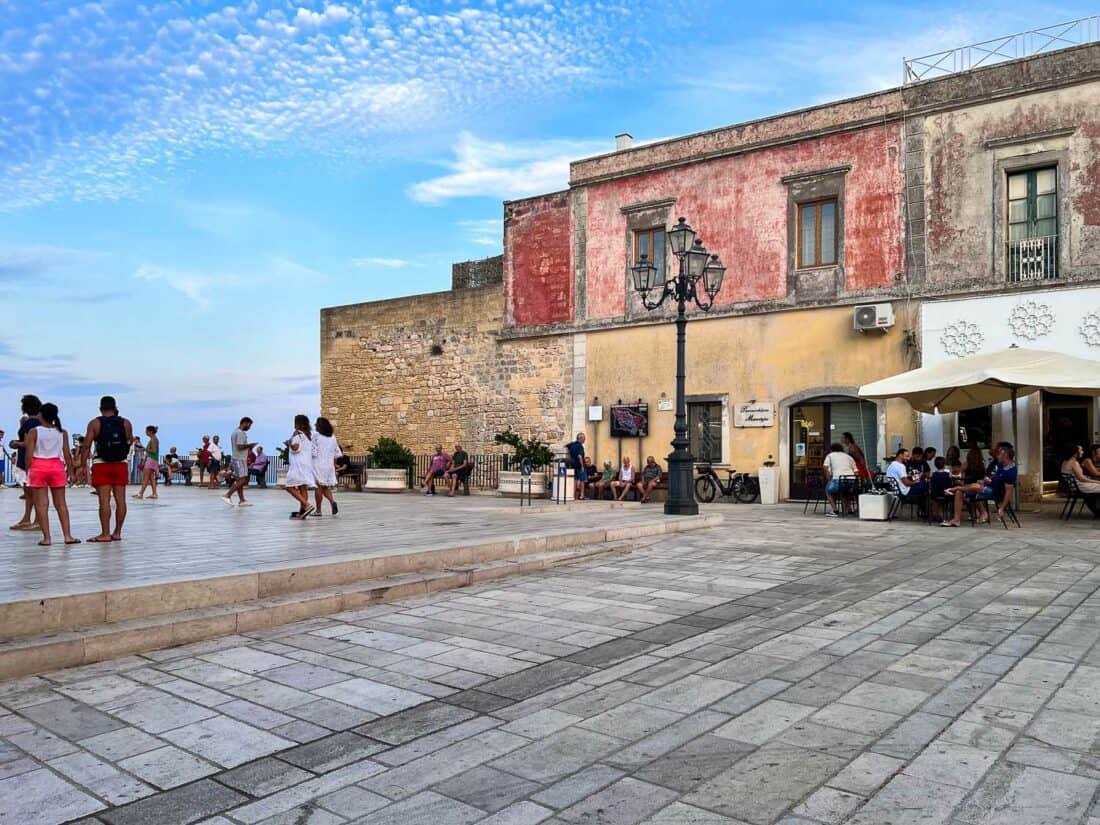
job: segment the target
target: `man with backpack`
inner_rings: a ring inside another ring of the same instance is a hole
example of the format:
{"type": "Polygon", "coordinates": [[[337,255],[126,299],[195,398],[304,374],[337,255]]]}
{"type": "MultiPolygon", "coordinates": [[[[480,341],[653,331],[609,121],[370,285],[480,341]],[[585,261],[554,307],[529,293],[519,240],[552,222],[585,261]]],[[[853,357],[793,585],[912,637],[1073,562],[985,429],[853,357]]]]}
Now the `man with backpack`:
{"type": "Polygon", "coordinates": [[[100,402],[100,416],[89,422],[82,450],[86,462],[90,460],[91,448],[95,444],[95,457],[91,467],[91,482],[99,498],[100,534],[87,540],[92,543],[107,543],[121,540],[121,532],[127,511],[125,491],[129,476],[128,455],[134,440],[131,422],[119,415],[115,398],[105,395],[100,402]],[[115,530],[110,530],[111,510],[110,503],[113,496],[115,503],[115,530]]]}

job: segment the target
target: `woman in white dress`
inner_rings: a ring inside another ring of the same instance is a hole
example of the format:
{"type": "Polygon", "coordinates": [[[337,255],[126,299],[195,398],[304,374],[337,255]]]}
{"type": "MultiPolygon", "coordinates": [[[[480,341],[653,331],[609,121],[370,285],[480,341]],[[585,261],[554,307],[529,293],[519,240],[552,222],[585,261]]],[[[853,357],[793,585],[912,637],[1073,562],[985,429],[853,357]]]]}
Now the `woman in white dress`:
{"type": "Polygon", "coordinates": [[[308,416],[300,414],[294,417],[294,434],[285,442],[289,451],[289,465],[285,483],[287,492],[300,504],[298,512],[290,514],[292,519],[305,520],[315,508],[309,503],[308,489],[315,484],[313,468],[313,447],[311,437],[312,433],[308,416]]]}
{"type": "Polygon", "coordinates": [[[329,501],[333,515],[338,514],[338,506],[334,499],[333,490],[337,484],[335,460],[342,452],[334,435],[334,429],[330,421],[324,417],[317,417],[315,424],[316,431],[313,437],[313,468],[317,486],[315,493],[316,510],[312,515],[320,517],[324,498],[329,501]]]}

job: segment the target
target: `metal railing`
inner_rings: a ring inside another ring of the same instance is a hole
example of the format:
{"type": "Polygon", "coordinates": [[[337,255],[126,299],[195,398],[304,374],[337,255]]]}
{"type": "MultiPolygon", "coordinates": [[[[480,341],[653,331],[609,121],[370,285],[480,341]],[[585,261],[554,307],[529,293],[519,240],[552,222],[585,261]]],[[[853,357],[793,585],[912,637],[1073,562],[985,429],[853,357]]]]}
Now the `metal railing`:
{"type": "Polygon", "coordinates": [[[1056,279],[1058,275],[1058,236],[1048,236],[1037,238],[1032,238],[1009,242],[1007,246],[1007,278],[1009,282],[1027,282],[1056,279]]]}
{"type": "Polygon", "coordinates": [[[1091,16],[1031,30],[914,58],[903,59],[904,85],[979,68],[985,66],[1100,40],[1100,16],[1091,16]]]}

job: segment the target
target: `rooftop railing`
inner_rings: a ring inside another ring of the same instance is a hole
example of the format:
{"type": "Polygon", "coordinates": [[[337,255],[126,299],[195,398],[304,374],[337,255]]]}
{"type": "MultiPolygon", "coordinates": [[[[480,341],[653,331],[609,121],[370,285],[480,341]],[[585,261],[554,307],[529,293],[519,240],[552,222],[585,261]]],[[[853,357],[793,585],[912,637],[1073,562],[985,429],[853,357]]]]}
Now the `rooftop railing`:
{"type": "Polygon", "coordinates": [[[903,59],[905,85],[1025,57],[1100,40],[1100,16],[1090,16],[960,47],[915,58],[903,59]]]}

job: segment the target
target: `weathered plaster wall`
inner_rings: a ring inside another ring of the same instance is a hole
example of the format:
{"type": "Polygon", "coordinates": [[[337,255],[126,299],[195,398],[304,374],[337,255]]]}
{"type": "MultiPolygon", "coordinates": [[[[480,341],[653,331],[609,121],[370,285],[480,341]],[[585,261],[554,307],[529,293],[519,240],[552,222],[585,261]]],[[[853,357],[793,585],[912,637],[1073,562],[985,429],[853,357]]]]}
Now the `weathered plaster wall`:
{"type": "Polygon", "coordinates": [[[506,427],[559,445],[571,424],[572,335],[500,343],[502,295],[500,285],[324,309],[321,314],[321,363],[322,409],[333,421],[343,443],[352,443],[354,451],[365,450],[380,436],[395,437],[416,452],[429,452],[433,444],[461,442],[474,452],[496,452],[491,437],[506,427]]]}
{"type": "Polygon", "coordinates": [[[572,319],[574,303],[574,282],[572,266],[571,197],[570,192],[560,192],[518,201],[507,202],[504,208],[506,317],[511,324],[525,326],[564,322],[572,319]]]}
{"type": "Polygon", "coordinates": [[[852,291],[890,285],[903,265],[900,150],[900,126],[896,122],[668,169],[638,174],[587,186],[586,289],[587,318],[615,318],[625,314],[629,236],[624,206],[675,198],[672,214],[685,216],[709,248],[719,253],[729,269],[717,306],[783,300],[788,296],[788,188],[782,177],[850,165],[844,177],[844,235],[843,288],[852,291]]]}
{"type": "Polygon", "coordinates": [[[1060,217],[1068,243],[1060,250],[1061,280],[1097,278],[1100,272],[1100,80],[1086,84],[1003,99],[924,117],[925,168],[928,222],[927,251],[928,263],[927,276],[931,285],[951,282],[987,282],[993,277],[1003,281],[1006,166],[1059,165],[1060,217]]]}
{"type": "MultiPolygon", "coordinates": [[[[750,400],[780,402],[790,397],[813,389],[829,395],[833,387],[853,387],[906,370],[910,366],[900,333],[860,335],[851,330],[851,308],[837,307],[757,315],[696,320],[689,324],[687,338],[687,395],[728,395],[730,406],[750,400]]],[[[657,411],[657,402],[663,392],[669,400],[675,397],[675,334],[671,325],[596,332],[587,334],[586,391],[589,398],[597,396],[603,404],[640,399],[650,404],[650,436],[642,440],[624,439],[623,450],[633,456],[653,454],[663,463],[673,436],[674,413],[657,411]]],[[[726,434],[730,464],[739,469],[755,471],[769,454],[779,459],[781,454],[779,413],[774,427],[766,428],[733,428],[731,422],[726,434]]],[[[904,402],[889,402],[886,413],[886,435],[901,434],[906,444],[912,444],[916,430],[912,409],[904,402]]],[[[588,439],[600,459],[617,459],[618,442],[610,437],[609,421],[588,425],[588,439]]],[[[781,467],[785,485],[789,469],[781,467]]]]}

